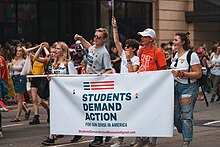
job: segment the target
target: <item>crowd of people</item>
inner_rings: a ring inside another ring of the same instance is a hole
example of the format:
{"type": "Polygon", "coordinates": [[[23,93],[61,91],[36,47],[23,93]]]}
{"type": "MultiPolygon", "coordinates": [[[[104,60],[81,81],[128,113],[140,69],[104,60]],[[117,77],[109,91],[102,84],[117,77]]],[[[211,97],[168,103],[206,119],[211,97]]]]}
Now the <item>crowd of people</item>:
{"type": "MultiPolygon", "coordinates": [[[[182,147],[188,147],[193,138],[193,112],[196,100],[204,100],[204,94],[199,87],[198,79],[203,78],[203,83],[199,85],[205,92],[213,94],[210,102],[220,101],[219,82],[220,84],[220,45],[215,41],[211,49],[207,49],[206,45],[204,44],[197,48],[190,47],[189,33],[180,32],[176,33],[172,42],[165,43],[161,43],[161,48],[155,45],[156,34],[154,30],[149,28],[137,33],[140,37],[140,41],[133,39],[128,39],[123,43],[120,42],[118,28],[116,19],[113,16],[112,20],[113,40],[114,44],[109,51],[105,46],[108,36],[108,31],[104,28],[100,28],[96,29],[92,42],[87,41],[84,37],[78,34],[74,36],[75,43],[69,47],[65,42],[56,42],[50,45],[46,42],[34,45],[29,42],[25,43],[18,40],[14,40],[1,47],[0,66],[1,80],[7,84],[9,93],[5,94],[2,91],[3,87],[1,83],[0,98],[1,101],[8,103],[8,99],[12,99],[16,101],[17,105],[17,111],[16,115],[10,122],[16,122],[21,121],[21,113],[23,109],[25,113],[25,120],[28,120],[31,114],[31,109],[27,107],[26,102],[32,101],[33,105],[33,117],[29,124],[34,125],[40,124],[39,105],[42,105],[48,115],[47,122],[50,123],[49,92],[49,87],[50,77],[33,77],[27,79],[26,75],[30,74],[34,75],[57,74],[96,74],[100,75],[104,74],[137,72],[141,72],[171,69],[173,75],[175,80],[174,91],[174,124],[177,128],[178,132],[182,134],[183,138],[182,147]],[[27,64],[31,64],[31,71],[27,69],[27,64]],[[216,95],[219,98],[215,99],[216,95]]],[[[150,146],[156,146],[157,137],[152,137],[145,136],[137,138],[130,144],[135,147],[141,147],[145,145],[150,146]]],[[[50,134],[46,139],[41,142],[44,146],[54,144],[56,139],[64,136],[59,134],[50,134]]],[[[98,146],[103,144],[103,136],[96,136],[89,146],[98,146]]],[[[123,146],[124,137],[120,137],[110,146],[113,147],[123,146]]],[[[75,135],[70,142],[74,143],[80,141],[84,136],[75,135]]],[[[2,118],[0,112],[0,137],[3,137],[1,120],[2,118]]],[[[106,137],[105,142],[109,141],[112,137],[106,137]]]]}

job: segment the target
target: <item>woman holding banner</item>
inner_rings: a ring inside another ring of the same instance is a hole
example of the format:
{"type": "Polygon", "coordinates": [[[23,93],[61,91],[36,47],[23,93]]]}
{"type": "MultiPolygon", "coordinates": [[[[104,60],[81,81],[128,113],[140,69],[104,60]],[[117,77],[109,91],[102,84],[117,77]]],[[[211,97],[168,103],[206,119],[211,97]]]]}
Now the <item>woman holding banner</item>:
{"type": "MultiPolygon", "coordinates": [[[[117,23],[115,17],[112,17],[113,36],[114,42],[117,49],[120,57],[121,57],[122,61],[121,62],[121,68],[120,73],[124,73],[135,72],[137,71],[140,65],[139,58],[139,57],[135,55],[138,49],[139,49],[139,45],[138,41],[134,39],[130,39],[126,40],[125,44],[125,48],[123,50],[121,42],[119,40],[118,30],[117,23]]],[[[112,144],[111,147],[117,147],[122,145],[124,138],[125,137],[119,137],[117,141],[112,144]]]]}
{"type": "Polygon", "coordinates": [[[190,49],[189,33],[176,33],[175,37],[173,42],[174,48],[177,52],[173,58],[171,66],[172,72],[175,78],[174,101],[175,102],[174,106],[175,110],[174,117],[174,123],[179,133],[182,133],[183,137],[183,147],[189,147],[190,141],[192,141],[193,133],[193,126],[194,122],[193,117],[193,112],[194,108],[197,98],[199,89],[197,84],[196,79],[201,77],[202,73],[201,70],[200,61],[196,53],[194,52],[189,56],[186,56],[191,52],[190,49]],[[189,59],[186,57],[190,57],[190,62],[188,63],[189,59]]]}
{"type": "MultiPolygon", "coordinates": [[[[46,64],[44,65],[49,65],[48,69],[50,69],[48,73],[49,74],[77,74],[77,72],[75,68],[73,63],[70,61],[69,56],[68,46],[63,42],[57,42],[53,45],[55,48],[55,50],[52,49],[53,54],[51,54],[51,56],[47,58],[40,57],[40,54],[42,50],[42,48],[39,48],[35,55],[35,59],[39,62],[46,64]]],[[[56,139],[64,136],[62,135],[56,135],[52,134],[48,136],[47,139],[42,141],[41,143],[44,145],[49,145],[54,144],[56,139]]]]}

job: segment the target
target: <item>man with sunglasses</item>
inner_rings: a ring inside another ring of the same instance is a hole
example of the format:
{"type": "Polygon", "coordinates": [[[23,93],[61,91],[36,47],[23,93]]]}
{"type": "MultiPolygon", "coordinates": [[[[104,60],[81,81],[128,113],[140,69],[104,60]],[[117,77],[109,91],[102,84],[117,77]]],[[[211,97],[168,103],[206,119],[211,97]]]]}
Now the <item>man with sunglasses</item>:
{"type": "MultiPolygon", "coordinates": [[[[86,74],[111,74],[112,72],[112,68],[110,56],[108,51],[105,46],[105,42],[107,41],[108,33],[107,29],[103,28],[99,28],[95,30],[94,39],[94,45],[92,45],[86,40],[81,36],[77,34],[74,37],[75,40],[80,40],[82,44],[88,51],[87,61],[86,74]]],[[[90,144],[90,146],[98,146],[103,144],[103,136],[96,136],[94,140],[90,144]]],[[[107,143],[110,139],[110,137],[107,137],[105,140],[107,143]]]]}

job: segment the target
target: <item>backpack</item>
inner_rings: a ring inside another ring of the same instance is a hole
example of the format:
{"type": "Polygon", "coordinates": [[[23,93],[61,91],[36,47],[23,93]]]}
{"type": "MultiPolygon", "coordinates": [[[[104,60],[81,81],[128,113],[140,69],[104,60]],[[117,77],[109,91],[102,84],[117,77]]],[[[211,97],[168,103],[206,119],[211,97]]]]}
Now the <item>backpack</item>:
{"type": "MultiPolygon", "coordinates": [[[[202,74],[202,77],[197,79],[197,82],[199,86],[200,87],[205,85],[208,77],[207,76],[207,75],[202,74]]],[[[193,51],[190,50],[187,55],[187,62],[189,65],[188,72],[190,72],[191,65],[190,64],[191,60],[191,56],[193,52],[193,51]]],[[[188,82],[190,85],[190,78],[188,78],[188,82]]],[[[202,65],[201,61],[200,62],[202,65]]]]}
{"type": "MultiPolygon", "coordinates": [[[[198,79],[197,78],[197,83],[200,88],[201,86],[202,93],[203,93],[207,108],[209,105],[204,91],[204,88],[203,88],[206,83],[206,82],[208,78],[208,76],[203,74],[202,73],[202,77],[198,79]]],[[[187,61],[189,65],[188,72],[190,72],[191,65],[190,64],[191,58],[191,54],[194,52],[190,50],[187,55],[187,61]]],[[[188,83],[190,83],[190,79],[188,77],[188,83]]]]}

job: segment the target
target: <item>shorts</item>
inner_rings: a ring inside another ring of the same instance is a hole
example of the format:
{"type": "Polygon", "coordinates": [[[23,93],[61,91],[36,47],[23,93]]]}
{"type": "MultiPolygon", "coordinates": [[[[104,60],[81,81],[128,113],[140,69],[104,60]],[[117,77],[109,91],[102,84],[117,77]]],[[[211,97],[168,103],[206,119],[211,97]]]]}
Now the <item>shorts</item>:
{"type": "Polygon", "coordinates": [[[27,91],[26,88],[26,82],[27,80],[25,75],[13,75],[12,78],[14,86],[15,92],[18,93],[23,93],[27,91]]]}
{"type": "Polygon", "coordinates": [[[31,79],[31,87],[34,87],[38,89],[37,93],[40,97],[40,98],[44,99],[48,99],[49,95],[49,82],[47,78],[45,77],[39,77],[37,78],[35,77],[31,79]]]}
{"type": "Polygon", "coordinates": [[[31,78],[30,82],[31,80],[31,87],[33,87],[38,88],[40,84],[42,78],[40,77],[38,78],[35,77],[31,78]]]}

